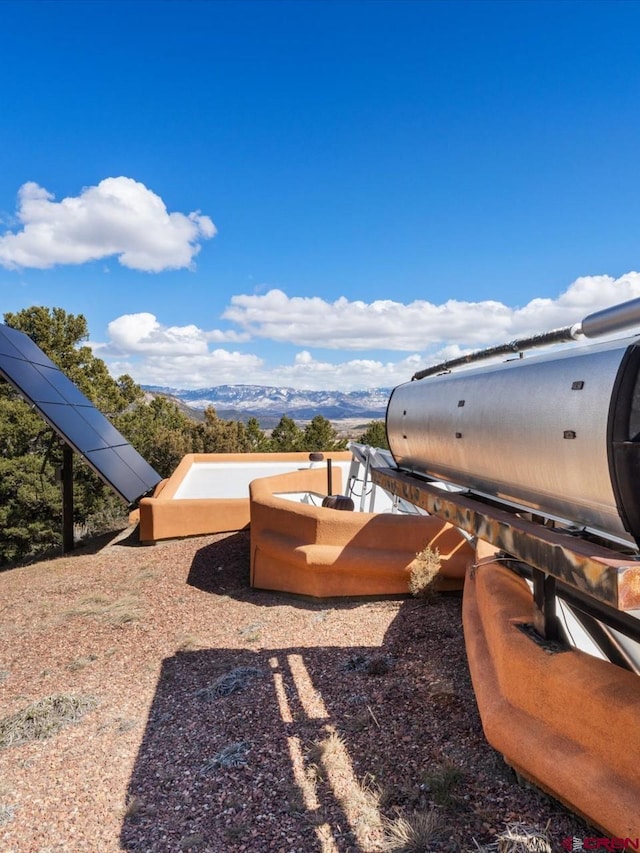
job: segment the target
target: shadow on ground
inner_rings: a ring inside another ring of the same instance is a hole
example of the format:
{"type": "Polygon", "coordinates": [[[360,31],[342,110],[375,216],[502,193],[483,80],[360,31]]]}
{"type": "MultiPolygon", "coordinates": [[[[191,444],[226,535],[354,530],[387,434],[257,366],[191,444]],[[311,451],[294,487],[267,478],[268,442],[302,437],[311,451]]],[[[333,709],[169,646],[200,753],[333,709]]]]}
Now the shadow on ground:
{"type": "Polygon", "coordinates": [[[336,609],[350,609],[359,607],[364,602],[375,600],[405,600],[408,595],[370,596],[357,596],[330,598],[317,598],[289,593],[255,589],[250,588],[250,530],[244,530],[226,536],[199,549],[194,556],[187,579],[187,584],[207,593],[217,595],[225,595],[238,600],[250,601],[259,606],[278,606],[283,604],[309,610],[325,610],[330,607],[336,609]]]}
{"type": "MultiPolygon", "coordinates": [[[[215,648],[181,652],[164,660],[145,731],[128,788],[128,809],[121,831],[122,850],[155,853],[191,850],[201,853],[357,853],[372,853],[379,848],[384,820],[436,807],[442,833],[421,849],[435,851],[471,851],[495,838],[495,832],[514,820],[549,821],[559,839],[578,833],[576,821],[560,805],[514,783],[514,775],[484,738],[466,662],[459,594],[442,595],[427,604],[411,599],[398,603],[377,602],[375,608],[393,608],[394,614],[381,646],[293,646],[275,649],[215,648]]],[[[249,589],[249,531],[243,531],[207,544],[196,552],[186,582],[208,594],[227,596],[260,606],[293,605],[307,613],[307,628],[370,603],[349,599],[318,601],[249,589]]]]}
{"type": "Polygon", "coordinates": [[[249,592],[250,533],[247,529],[229,535],[199,549],[195,554],[187,578],[188,585],[210,594],[229,594],[229,590],[249,592]]]}
{"type": "Polygon", "coordinates": [[[425,850],[475,850],[472,839],[485,843],[523,808],[537,816],[542,808],[545,820],[566,822],[568,815],[560,806],[514,784],[513,774],[485,741],[464,660],[459,597],[443,597],[434,604],[420,607],[413,600],[402,605],[381,647],[329,647],[262,650],[214,649],[183,652],[165,660],[145,733],[129,785],[129,812],[122,827],[121,842],[123,850],[156,852],[192,849],[201,853],[284,851],[347,853],[377,850],[383,818],[436,806],[444,833],[425,850]]]}

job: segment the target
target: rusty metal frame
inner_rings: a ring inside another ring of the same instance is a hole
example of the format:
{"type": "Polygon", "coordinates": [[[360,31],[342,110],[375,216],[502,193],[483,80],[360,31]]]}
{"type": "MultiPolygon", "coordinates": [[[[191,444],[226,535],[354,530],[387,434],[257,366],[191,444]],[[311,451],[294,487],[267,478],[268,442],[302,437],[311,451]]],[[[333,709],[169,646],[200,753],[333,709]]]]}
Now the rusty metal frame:
{"type": "MultiPolygon", "coordinates": [[[[556,594],[558,599],[562,599],[571,609],[575,618],[582,622],[593,640],[601,649],[609,661],[637,673],[637,669],[626,653],[614,642],[603,627],[611,628],[623,635],[640,643],[640,620],[631,613],[623,612],[595,599],[589,595],[558,581],[556,581],[556,594]]],[[[518,560],[503,557],[506,566],[520,576],[532,582],[535,570],[518,560]]],[[[557,622],[555,628],[560,628],[557,622]]]]}
{"type": "Polygon", "coordinates": [[[431,483],[392,468],[372,468],[371,477],[375,485],[447,521],[469,534],[492,544],[507,554],[583,593],[618,610],[626,611],[640,608],[640,563],[612,549],[576,537],[557,528],[552,529],[501,508],[486,504],[468,494],[446,491],[431,483]]]}

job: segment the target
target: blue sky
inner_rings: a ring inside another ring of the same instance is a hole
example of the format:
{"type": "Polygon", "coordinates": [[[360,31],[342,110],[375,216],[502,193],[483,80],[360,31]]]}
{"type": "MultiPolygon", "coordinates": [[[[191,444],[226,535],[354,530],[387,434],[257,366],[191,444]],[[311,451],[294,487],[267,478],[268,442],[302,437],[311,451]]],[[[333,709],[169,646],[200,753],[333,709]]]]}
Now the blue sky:
{"type": "Polygon", "coordinates": [[[130,372],[139,382],[184,387],[237,383],[340,389],[395,385],[438,358],[579,320],[592,310],[640,295],[640,64],[637,57],[640,4],[561,2],[268,2],[0,2],[0,311],[15,311],[36,303],[86,315],[93,345],[115,373],[130,372]]]}

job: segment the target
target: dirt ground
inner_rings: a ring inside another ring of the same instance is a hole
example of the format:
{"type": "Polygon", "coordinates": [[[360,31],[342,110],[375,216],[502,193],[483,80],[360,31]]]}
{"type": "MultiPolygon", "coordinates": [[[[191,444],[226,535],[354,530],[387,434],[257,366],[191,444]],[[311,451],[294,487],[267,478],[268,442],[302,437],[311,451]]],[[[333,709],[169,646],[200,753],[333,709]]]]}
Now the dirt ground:
{"type": "Polygon", "coordinates": [[[459,595],[441,596],[428,605],[414,599],[313,601],[253,590],[248,585],[249,539],[247,532],[138,546],[135,530],[68,556],[0,573],[0,852],[10,853],[111,853],[119,851],[222,853],[226,851],[294,853],[339,853],[389,851],[473,851],[490,849],[506,826],[519,822],[549,836],[549,849],[561,849],[562,840],[590,834],[584,824],[559,804],[519,782],[484,738],[466,663],[459,595]],[[45,739],[29,739],[43,719],[48,727],[45,739]],[[52,708],[66,708],[57,731],[52,708]]]}

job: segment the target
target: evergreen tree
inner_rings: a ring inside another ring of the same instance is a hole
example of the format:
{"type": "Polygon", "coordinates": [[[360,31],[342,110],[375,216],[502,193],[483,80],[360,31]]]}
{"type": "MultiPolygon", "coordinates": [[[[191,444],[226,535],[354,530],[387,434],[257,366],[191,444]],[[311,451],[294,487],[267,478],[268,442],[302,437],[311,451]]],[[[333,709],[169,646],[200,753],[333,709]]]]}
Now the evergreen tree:
{"type": "Polygon", "coordinates": [[[337,432],[328,419],[321,415],[317,415],[312,420],[305,428],[302,436],[301,449],[312,451],[327,451],[344,450],[346,446],[346,440],[339,439],[337,432]]]}
{"type": "MultiPolygon", "coordinates": [[[[22,399],[9,383],[0,383],[0,564],[34,555],[60,542],[62,497],[55,473],[62,459],[61,442],[44,421],[22,399]]],[[[16,313],[5,313],[4,320],[6,324],[26,333],[102,411],[122,411],[141,396],[141,391],[129,376],[125,376],[116,381],[109,374],[104,362],[94,356],[90,347],[80,345],[88,336],[86,320],[82,315],[74,316],[59,308],[32,307],[16,313]]],[[[124,513],[123,505],[86,465],[76,460],[74,467],[74,522],[85,529],[94,530],[99,515],[101,524],[124,513]]]]}
{"type": "Polygon", "coordinates": [[[59,486],[49,474],[42,472],[42,460],[34,452],[15,458],[0,458],[0,565],[40,553],[59,544],[61,524],[61,498],[59,486]]]}
{"type": "Polygon", "coordinates": [[[365,431],[357,439],[358,442],[375,448],[385,449],[389,449],[386,432],[385,421],[375,420],[370,422],[365,431]]]}
{"type": "Polygon", "coordinates": [[[141,403],[129,409],[114,420],[114,424],[154,469],[163,477],[169,477],[185,455],[200,449],[195,447],[197,424],[181,411],[175,403],[163,396],[157,395],[148,403],[141,403]]]}
{"type": "Polygon", "coordinates": [[[209,453],[243,453],[249,451],[249,445],[244,424],[238,421],[227,420],[219,418],[214,407],[210,406],[204,410],[204,423],[197,425],[197,440],[199,444],[198,452],[209,453]]]}
{"type": "Polygon", "coordinates": [[[276,427],[272,431],[270,443],[272,452],[294,452],[302,449],[302,438],[303,434],[300,429],[290,417],[283,415],[276,427]]]}
{"type": "Polygon", "coordinates": [[[81,345],[89,336],[86,318],[82,315],[72,315],[60,308],[51,309],[39,306],[34,306],[15,313],[9,312],[4,314],[4,323],[27,334],[84,394],[102,411],[111,414],[122,412],[128,406],[142,398],[143,394],[138,385],[127,375],[123,375],[116,381],[110,376],[105,362],[96,357],[89,346],[81,345]]]}
{"type": "Polygon", "coordinates": [[[254,416],[248,419],[245,430],[248,444],[249,452],[269,452],[270,448],[269,440],[262,429],[260,427],[259,422],[254,416]]]}

